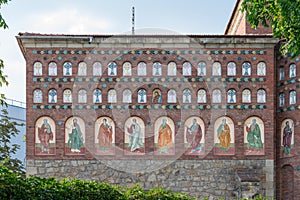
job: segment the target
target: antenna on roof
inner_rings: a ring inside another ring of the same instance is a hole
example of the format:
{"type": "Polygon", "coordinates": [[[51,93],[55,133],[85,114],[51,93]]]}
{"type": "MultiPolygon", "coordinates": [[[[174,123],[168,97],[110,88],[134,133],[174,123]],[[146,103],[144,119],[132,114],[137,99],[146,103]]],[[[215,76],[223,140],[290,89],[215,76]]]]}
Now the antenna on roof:
{"type": "Polygon", "coordinates": [[[135,33],[135,9],[133,5],[132,10],[132,35],[136,34],[135,33]]]}

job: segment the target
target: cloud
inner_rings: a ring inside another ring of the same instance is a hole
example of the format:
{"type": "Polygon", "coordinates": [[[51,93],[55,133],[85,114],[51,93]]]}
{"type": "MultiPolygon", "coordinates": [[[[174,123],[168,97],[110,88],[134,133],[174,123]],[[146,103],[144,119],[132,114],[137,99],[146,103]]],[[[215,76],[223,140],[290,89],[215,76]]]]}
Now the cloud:
{"type": "Polygon", "coordinates": [[[107,19],[100,16],[82,12],[75,8],[71,8],[67,10],[66,9],[62,10],[52,11],[40,13],[37,15],[31,16],[30,23],[30,31],[32,32],[58,33],[81,34],[87,34],[104,32],[110,28],[112,23],[107,19]]]}

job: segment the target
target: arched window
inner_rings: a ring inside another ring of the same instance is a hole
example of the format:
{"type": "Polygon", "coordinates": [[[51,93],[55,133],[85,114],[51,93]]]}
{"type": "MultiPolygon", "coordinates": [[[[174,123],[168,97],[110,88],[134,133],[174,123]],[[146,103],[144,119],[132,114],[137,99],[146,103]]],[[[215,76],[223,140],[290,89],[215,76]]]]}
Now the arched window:
{"type": "Polygon", "coordinates": [[[110,89],[108,92],[108,103],[117,103],[117,93],[115,89],[110,89]]]}
{"type": "Polygon", "coordinates": [[[192,66],[190,62],[184,62],[183,65],[182,72],[184,76],[191,76],[192,74],[192,66]]]}
{"type": "Polygon", "coordinates": [[[244,62],[242,66],[242,75],[245,76],[251,76],[251,64],[248,62],[244,62]]]}
{"type": "Polygon", "coordinates": [[[93,92],[93,103],[101,103],[102,101],[102,91],[99,89],[95,89],[93,92]]]}
{"type": "Polygon", "coordinates": [[[151,102],[155,104],[162,103],[162,98],[161,91],[159,89],[155,89],[153,92],[152,100],[153,101],[151,102]]]}
{"type": "Polygon", "coordinates": [[[78,103],[87,103],[87,91],[83,89],[82,89],[78,91],[78,103]]]}
{"type": "Polygon", "coordinates": [[[284,93],[280,93],[279,96],[279,105],[280,107],[284,106],[285,102],[285,98],[284,93]]]}
{"type": "Polygon", "coordinates": [[[40,62],[35,62],[33,66],[34,70],[34,76],[42,76],[42,63],[40,62]]]}
{"type": "Polygon", "coordinates": [[[227,75],[230,76],[236,76],[236,63],[234,62],[229,62],[227,65],[227,75]]]}
{"type": "Polygon", "coordinates": [[[257,75],[260,76],[266,76],[266,63],[264,62],[259,62],[257,65],[257,75]]]}
{"type": "Polygon", "coordinates": [[[232,89],[230,89],[229,91],[228,89],[227,96],[227,102],[230,103],[236,103],[236,90],[232,89]]]}
{"type": "Polygon", "coordinates": [[[49,89],[48,96],[48,103],[57,103],[57,91],[55,89],[51,89],[50,91],[49,89]]]}
{"type": "Polygon", "coordinates": [[[201,62],[198,64],[197,71],[197,75],[200,76],[206,76],[206,63],[205,62],[201,62]]]}
{"type": "Polygon", "coordinates": [[[251,91],[248,89],[244,89],[242,93],[242,102],[245,103],[251,103],[251,91]]]}
{"type": "Polygon", "coordinates": [[[295,64],[291,64],[289,67],[289,76],[290,78],[295,77],[296,77],[296,65],[295,64]]]}
{"type": "Polygon", "coordinates": [[[64,89],[63,96],[63,103],[72,103],[72,91],[70,89],[66,89],[65,91],[64,89]]]}
{"type": "Polygon", "coordinates": [[[72,63],[70,62],[65,62],[63,66],[63,75],[66,76],[72,76],[72,63]]]}
{"type": "Polygon", "coordinates": [[[145,89],[141,89],[139,90],[138,91],[138,103],[146,103],[147,101],[147,93],[145,89]]]}
{"type": "Polygon", "coordinates": [[[33,103],[42,103],[43,99],[42,90],[38,89],[35,89],[33,93],[33,103]]]}
{"type": "Polygon", "coordinates": [[[177,101],[176,102],[177,97],[176,92],[174,89],[170,89],[167,94],[167,102],[170,103],[176,103],[177,101]]]}
{"type": "Polygon", "coordinates": [[[145,62],[140,62],[137,67],[137,72],[138,76],[146,76],[147,74],[147,68],[145,67],[147,67],[145,62]]]}
{"type": "Polygon", "coordinates": [[[280,67],[279,70],[279,80],[284,80],[285,75],[284,71],[284,67],[280,67]]]}
{"type": "Polygon", "coordinates": [[[130,62],[125,62],[123,65],[123,76],[131,76],[132,74],[132,66],[130,62]]]}
{"type": "Polygon", "coordinates": [[[102,76],[102,64],[99,62],[95,62],[93,65],[93,76],[102,76]]]}
{"type": "Polygon", "coordinates": [[[217,62],[214,62],[212,66],[212,75],[215,76],[221,76],[222,75],[221,68],[221,63],[217,62]]]}
{"type": "Polygon", "coordinates": [[[200,103],[206,103],[206,91],[204,89],[200,89],[198,92],[197,98],[197,102],[200,103]]]}
{"type": "Polygon", "coordinates": [[[191,94],[192,94],[190,90],[191,89],[185,89],[182,94],[183,94],[183,103],[191,103],[191,94]]]}
{"type": "Polygon", "coordinates": [[[176,76],[177,72],[177,66],[175,62],[170,62],[168,65],[168,69],[167,67],[168,71],[168,76],[176,76]]]}
{"type": "Polygon", "coordinates": [[[126,88],[123,92],[123,103],[132,103],[132,94],[131,90],[127,89],[126,88]]]}
{"type": "Polygon", "coordinates": [[[117,74],[117,64],[114,62],[110,62],[108,65],[108,76],[116,76],[117,74]]]}
{"type": "Polygon", "coordinates": [[[161,63],[157,62],[156,61],[153,65],[153,76],[161,76],[162,74],[162,67],[161,63]]]}
{"type": "Polygon", "coordinates": [[[221,90],[217,89],[214,89],[212,93],[212,103],[221,103],[222,99],[222,95],[221,90]]]}
{"type": "Polygon", "coordinates": [[[289,101],[290,105],[295,104],[296,104],[296,91],[292,90],[294,91],[290,91],[289,96],[289,101]]]}
{"type": "Polygon", "coordinates": [[[57,64],[54,62],[50,62],[48,66],[48,75],[51,76],[57,76],[57,64]]]}
{"type": "Polygon", "coordinates": [[[257,102],[260,103],[266,103],[266,91],[263,89],[259,89],[257,93],[257,102]]]}
{"type": "Polygon", "coordinates": [[[87,74],[87,64],[84,62],[80,62],[78,65],[78,76],[86,76],[87,74]]]}

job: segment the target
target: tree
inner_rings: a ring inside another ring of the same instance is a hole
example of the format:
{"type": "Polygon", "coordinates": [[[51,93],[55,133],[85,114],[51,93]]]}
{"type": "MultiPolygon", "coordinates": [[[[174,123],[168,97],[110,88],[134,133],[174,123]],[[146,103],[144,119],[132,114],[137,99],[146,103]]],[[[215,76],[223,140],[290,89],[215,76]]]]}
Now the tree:
{"type": "Polygon", "coordinates": [[[273,31],[273,37],[281,39],[282,43],[281,44],[280,50],[283,55],[289,54],[294,57],[300,54],[300,0],[244,0],[242,4],[241,11],[246,13],[246,19],[254,29],[260,25],[267,26],[271,26],[273,31]]]}

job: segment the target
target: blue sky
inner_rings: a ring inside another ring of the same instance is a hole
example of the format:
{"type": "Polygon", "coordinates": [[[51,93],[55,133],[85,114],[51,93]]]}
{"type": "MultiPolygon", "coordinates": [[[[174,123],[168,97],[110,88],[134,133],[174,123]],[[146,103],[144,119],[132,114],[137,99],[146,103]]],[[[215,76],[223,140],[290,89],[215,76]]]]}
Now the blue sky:
{"type": "Polygon", "coordinates": [[[8,75],[9,87],[1,88],[1,93],[5,93],[7,98],[11,98],[16,100],[25,101],[26,89],[25,84],[25,61],[17,44],[15,37],[20,32],[48,33],[61,34],[119,34],[131,31],[131,9],[134,4],[135,8],[135,27],[137,30],[147,28],[158,29],[184,34],[223,34],[236,0],[141,0],[88,0],[84,1],[74,0],[52,0],[47,2],[39,0],[13,0],[7,5],[2,6],[1,12],[9,26],[9,30],[0,30],[0,58],[4,60],[5,68],[4,73],[8,75]]]}

